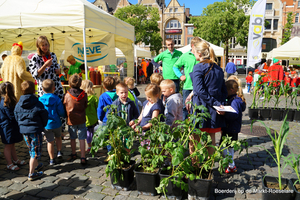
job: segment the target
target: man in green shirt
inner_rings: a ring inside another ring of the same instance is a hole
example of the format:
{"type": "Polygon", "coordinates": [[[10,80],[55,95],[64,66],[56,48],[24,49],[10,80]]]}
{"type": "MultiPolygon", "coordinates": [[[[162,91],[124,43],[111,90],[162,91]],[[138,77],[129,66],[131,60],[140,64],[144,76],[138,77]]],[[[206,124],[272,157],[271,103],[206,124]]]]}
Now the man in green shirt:
{"type": "Polygon", "coordinates": [[[69,80],[69,77],[74,74],[77,73],[77,74],[81,73],[81,68],[80,70],[81,63],[77,62],[73,56],[71,55],[67,58],[67,62],[68,62],[72,65],[69,68],[68,74],[67,76],[67,80],[69,80]]]}
{"type": "Polygon", "coordinates": [[[176,86],[176,93],[180,92],[179,91],[180,85],[180,80],[175,74],[173,70],[173,67],[175,63],[179,58],[182,54],[183,53],[175,49],[174,48],[174,43],[173,39],[169,38],[167,39],[166,40],[166,45],[168,49],[165,51],[161,53],[153,59],[154,62],[152,63],[156,66],[159,64],[156,62],[162,61],[163,78],[173,80],[176,86]]]}
{"type": "Polygon", "coordinates": [[[183,114],[184,120],[187,119],[188,115],[188,112],[185,106],[185,103],[184,103],[189,94],[193,91],[193,87],[191,78],[189,74],[192,72],[194,67],[200,61],[196,61],[196,59],[192,51],[194,49],[194,45],[202,40],[198,37],[194,37],[191,41],[191,50],[183,54],[182,55],[177,61],[174,65],[173,70],[177,77],[180,78],[181,81],[185,81],[183,88],[182,95],[183,93],[183,104],[184,102],[183,109],[183,114]],[[184,74],[181,74],[180,69],[183,65],[184,70],[184,74]]]}
{"type": "Polygon", "coordinates": [[[127,68],[127,61],[125,60],[123,64],[123,66],[126,70],[127,68]]]}
{"type": "Polygon", "coordinates": [[[117,65],[111,64],[113,65],[109,65],[110,68],[110,72],[116,72],[117,67],[115,66],[117,65]]]}

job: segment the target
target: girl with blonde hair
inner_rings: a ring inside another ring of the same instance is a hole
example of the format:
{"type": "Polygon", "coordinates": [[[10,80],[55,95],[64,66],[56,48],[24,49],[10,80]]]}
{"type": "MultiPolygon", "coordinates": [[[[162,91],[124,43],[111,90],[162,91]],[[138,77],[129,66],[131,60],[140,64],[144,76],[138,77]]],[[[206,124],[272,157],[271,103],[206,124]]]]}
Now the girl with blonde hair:
{"type": "Polygon", "coordinates": [[[87,93],[88,97],[88,105],[86,109],[85,110],[86,114],[86,118],[87,136],[87,141],[88,147],[87,152],[89,153],[91,149],[92,145],[91,144],[93,138],[94,128],[98,122],[97,111],[98,103],[98,99],[95,95],[95,93],[93,89],[93,83],[89,80],[83,80],[81,85],[81,89],[85,91],[87,93]]]}

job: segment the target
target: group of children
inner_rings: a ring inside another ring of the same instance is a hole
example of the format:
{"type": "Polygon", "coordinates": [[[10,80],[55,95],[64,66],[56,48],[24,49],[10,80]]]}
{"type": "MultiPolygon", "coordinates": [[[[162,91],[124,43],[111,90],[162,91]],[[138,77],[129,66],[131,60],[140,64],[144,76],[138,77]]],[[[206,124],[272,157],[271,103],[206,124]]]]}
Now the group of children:
{"type": "Polygon", "coordinates": [[[43,135],[46,139],[47,143],[47,148],[50,159],[50,165],[55,165],[54,144],[55,140],[57,148],[57,158],[62,158],[62,138],[61,140],[62,125],[60,117],[68,117],[68,131],[70,135],[70,140],[72,152],[70,159],[76,159],[76,138],[79,138],[81,154],[81,163],[86,165],[85,148],[85,141],[86,139],[90,150],[95,125],[98,123],[97,111],[98,103],[98,98],[94,95],[93,84],[88,80],[83,81],[78,74],[74,74],[69,79],[70,88],[65,95],[63,102],[53,93],[55,89],[55,84],[50,78],[43,81],[42,86],[45,94],[38,99],[35,94],[35,86],[33,82],[25,81],[21,84],[22,95],[18,103],[14,94],[14,86],[9,82],[5,82],[0,85],[1,99],[0,105],[1,137],[2,141],[5,145],[4,153],[7,164],[7,169],[15,171],[20,169],[18,165],[25,165],[26,161],[20,161],[17,156],[14,144],[18,142],[22,141],[22,135],[29,149],[30,158],[29,163],[29,171],[28,180],[33,180],[42,176],[43,172],[39,170],[43,167],[43,163],[37,164],[41,154],[43,135]]]}
{"type": "MultiPolygon", "coordinates": [[[[252,71],[249,71],[249,72],[246,78],[247,89],[247,93],[250,93],[256,85],[257,84],[267,83],[270,82],[270,79],[267,72],[261,71],[259,69],[255,69],[254,73],[254,77],[252,71]],[[259,83],[260,76],[261,78],[260,82],[259,83]],[[253,82],[253,87],[251,87],[252,85],[253,82]]],[[[292,88],[298,87],[298,86],[300,83],[300,79],[296,71],[291,71],[291,73],[287,72],[284,73],[284,78],[283,80],[285,85],[289,84],[292,88]]]]}
{"type": "MultiPolygon", "coordinates": [[[[38,99],[35,94],[35,86],[33,82],[28,81],[24,81],[21,86],[23,94],[18,103],[14,94],[14,86],[9,82],[1,83],[0,88],[1,98],[0,105],[1,137],[2,141],[5,145],[4,152],[8,170],[20,170],[19,165],[26,165],[25,161],[20,161],[17,157],[16,150],[14,146],[15,143],[22,141],[22,135],[29,149],[30,156],[28,180],[34,180],[43,176],[43,172],[39,171],[44,165],[37,160],[41,157],[43,135],[46,139],[47,143],[47,148],[50,159],[50,165],[55,165],[54,141],[56,142],[57,150],[57,158],[62,158],[62,146],[61,133],[62,125],[60,117],[67,117],[68,131],[70,135],[70,140],[72,153],[69,159],[76,159],[76,137],[79,141],[81,154],[81,164],[86,164],[85,150],[85,140],[87,141],[88,147],[87,151],[90,151],[95,126],[97,125],[99,119],[105,126],[107,119],[107,115],[110,110],[104,111],[104,107],[112,104],[116,105],[119,111],[126,111],[126,115],[118,111],[118,115],[126,120],[127,124],[136,130],[136,126],[141,126],[144,133],[151,127],[150,120],[162,114],[166,117],[165,122],[172,127],[177,125],[173,123],[177,120],[183,120],[183,102],[181,94],[175,92],[176,86],[172,80],[163,80],[162,74],[157,73],[153,73],[150,78],[151,83],[145,89],[146,100],[143,104],[142,112],[139,112],[139,102],[136,98],[141,94],[134,85],[135,80],[130,77],[125,78],[123,83],[111,77],[106,77],[103,82],[103,85],[106,90],[98,99],[95,95],[93,89],[93,83],[88,80],[83,80],[77,73],[68,78],[70,88],[66,93],[63,102],[54,94],[55,86],[54,82],[50,79],[44,80],[42,84],[45,94],[38,99]]],[[[242,93],[238,92],[237,81],[225,83],[229,94],[229,101],[238,114],[225,114],[228,126],[224,133],[234,134],[234,138],[236,138],[241,126],[241,112],[244,112],[245,102],[242,93]],[[235,127],[234,131],[231,127],[235,127]]],[[[235,166],[229,166],[228,174],[236,170],[235,166]]],[[[106,147],[110,151],[111,147],[106,147]]],[[[233,153],[231,149],[232,157],[233,159],[233,153]]]]}

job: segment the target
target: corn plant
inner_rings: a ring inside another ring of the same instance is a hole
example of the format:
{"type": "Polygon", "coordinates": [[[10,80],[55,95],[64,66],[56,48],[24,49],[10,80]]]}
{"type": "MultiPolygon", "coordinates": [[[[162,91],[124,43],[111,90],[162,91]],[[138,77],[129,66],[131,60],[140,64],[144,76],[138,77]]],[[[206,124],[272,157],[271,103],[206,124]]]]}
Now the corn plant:
{"type": "MultiPolygon", "coordinates": [[[[275,151],[275,155],[274,155],[268,150],[264,147],[263,147],[270,155],[274,161],[277,165],[278,169],[278,179],[279,187],[280,191],[282,189],[281,174],[281,159],[283,158],[282,151],[284,147],[288,133],[289,133],[289,123],[290,122],[286,121],[287,117],[286,115],[285,118],[282,124],[281,128],[279,132],[275,131],[274,133],[274,137],[271,133],[271,129],[265,125],[266,124],[262,121],[258,120],[266,129],[267,133],[271,139],[273,144],[273,147],[275,151]]],[[[252,128],[253,123],[252,121],[251,128],[252,128]]]]}
{"type": "Polygon", "coordinates": [[[288,155],[289,156],[284,157],[284,162],[287,166],[288,165],[293,168],[294,171],[297,176],[298,180],[293,184],[300,183],[299,167],[300,165],[300,155],[296,155],[292,153],[288,155]]]}
{"type": "Polygon", "coordinates": [[[285,109],[289,108],[288,107],[288,100],[291,95],[290,94],[291,88],[289,84],[284,85],[284,81],[281,81],[280,83],[280,87],[285,98],[285,109]]]}

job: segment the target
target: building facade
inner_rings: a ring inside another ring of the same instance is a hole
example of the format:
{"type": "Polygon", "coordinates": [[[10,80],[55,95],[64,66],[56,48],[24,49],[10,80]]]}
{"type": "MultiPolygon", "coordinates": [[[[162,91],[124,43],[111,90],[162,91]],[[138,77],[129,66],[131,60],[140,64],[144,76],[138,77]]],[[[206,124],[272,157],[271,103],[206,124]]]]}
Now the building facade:
{"type": "MultiPolygon", "coordinates": [[[[160,31],[160,34],[163,40],[163,50],[167,49],[165,45],[165,40],[168,38],[172,38],[175,44],[175,48],[179,48],[184,46],[188,44],[193,36],[193,32],[194,26],[188,23],[190,15],[189,8],[185,8],[185,4],[181,5],[177,0],[171,0],[168,5],[165,4],[165,0],[139,0],[138,4],[144,5],[148,7],[153,7],[158,8],[160,17],[158,23],[160,31]]],[[[116,12],[117,8],[118,9],[132,4],[127,0],[96,0],[93,4],[112,14],[116,12]]],[[[149,46],[140,43],[140,47],[149,48],[149,46]]]]}
{"type": "Polygon", "coordinates": [[[282,12],[283,13],[282,20],[282,26],[284,27],[287,22],[287,16],[289,12],[292,12],[293,14],[293,22],[294,22],[292,30],[291,37],[292,38],[296,36],[300,37],[300,24],[299,20],[300,6],[300,0],[282,0],[283,5],[282,12]]]}

